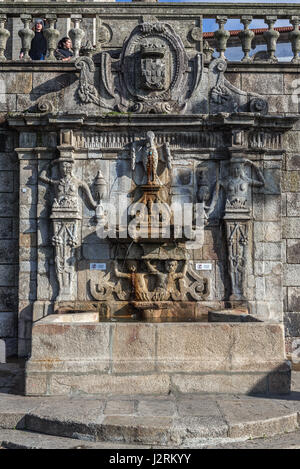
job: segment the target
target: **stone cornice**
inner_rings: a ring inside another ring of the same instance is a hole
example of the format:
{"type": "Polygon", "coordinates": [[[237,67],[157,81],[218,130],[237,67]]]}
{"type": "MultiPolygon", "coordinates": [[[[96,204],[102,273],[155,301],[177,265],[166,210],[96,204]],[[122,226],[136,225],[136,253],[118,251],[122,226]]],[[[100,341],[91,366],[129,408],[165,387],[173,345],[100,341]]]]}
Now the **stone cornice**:
{"type": "Polygon", "coordinates": [[[7,121],[10,127],[19,129],[23,128],[46,127],[50,126],[53,128],[79,128],[91,130],[112,130],[148,128],[155,130],[164,128],[168,129],[175,128],[179,131],[186,130],[187,126],[192,130],[208,129],[238,129],[245,130],[250,127],[255,128],[266,129],[283,132],[288,131],[299,120],[300,116],[296,115],[283,116],[281,115],[263,115],[252,113],[240,113],[234,114],[222,113],[215,115],[209,115],[205,114],[197,115],[191,115],[139,114],[135,114],[109,113],[105,115],[79,114],[60,114],[12,113],[8,116],[7,121]]]}
{"type": "Polygon", "coordinates": [[[85,17],[93,16],[97,14],[104,18],[111,18],[112,13],[115,17],[132,18],[151,13],[158,17],[171,18],[178,17],[183,18],[203,15],[205,17],[214,17],[217,15],[226,15],[232,18],[238,18],[242,15],[250,15],[257,18],[270,14],[270,7],[273,15],[279,18],[288,18],[296,15],[300,15],[300,5],[295,3],[279,4],[258,4],[248,3],[244,4],[228,3],[188,3],[190,2],[178,3],[134,2],[130,3],[124,2],[119,3],[111,2],[83,2],[59,3],[35,1],[33,2],[16,2],[12,0],[6,0],[4,5],[0,5],[0,14],[5,14],[9,16],[18,16],[21,14],[30,14],[34,16],[47,16],[47,14],[55,14],[60,17],[67,17],[71,14],[81,14],[85,17]]]}
{"type": "MultiPolygon", "coordinates": [[[[41,61],[30,61],[26,62],[19,60],[14,61],[9,61],[0,63],[0,72],[60,72],[67,73],[65,72],[79,73],[78,69],[75,66],[75,62],[67,62],[63,63],[59,61],[41,61]]],[[[230,72],[241,73],[247,73],[251,72],[259,74],[260,73],[300,73],[300,65],[289,62],[270,63],[264,62],[242,63],[244,62],[228,62],[225,74],[230,72]]],[[[95,66],[99,65],[95,59],[95,66]]]]}

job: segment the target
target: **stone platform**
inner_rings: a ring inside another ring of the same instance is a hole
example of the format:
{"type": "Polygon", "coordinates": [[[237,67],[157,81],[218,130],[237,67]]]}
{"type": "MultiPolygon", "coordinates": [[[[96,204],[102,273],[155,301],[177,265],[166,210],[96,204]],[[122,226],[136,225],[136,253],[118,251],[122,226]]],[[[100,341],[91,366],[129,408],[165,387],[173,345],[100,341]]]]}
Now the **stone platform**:
{"type": "Polygon", "coordinates": [[[95,396],[53,397],[29,397],[0,394],[0,446],[15,448],[79,448],[96,449],[163,448],[234,448],[267,447],[265,438],[277,436],[272,444],[284,447],[299,446],[300,436],[298,431],[300,420],[300,373],[294,373],[292,391],[290,395],[272,397],[219,394],[209,393],[157,395],[112,395],[100,398],[95,396]],[[262,440],[248,441],[257,438],[262,440]]]}
{"type": "Polygon", "coordinates": [[[99,322],[98,312],[87,315],[51,315],[35,324],[33,328],[33,352],[26,368],[26,394],[39,396],[52,395],[72,395],[80,393],[93,395],[112,394],[136,394],[167,395],[171,392],[188,393],[202,392],[267,394],[274,393],[288,393],[290,389],[290,363],[286,361],[283,330],[283,325],[262,323],[241,323],[169,322],[146,323],[136,322],[99,322]]]}

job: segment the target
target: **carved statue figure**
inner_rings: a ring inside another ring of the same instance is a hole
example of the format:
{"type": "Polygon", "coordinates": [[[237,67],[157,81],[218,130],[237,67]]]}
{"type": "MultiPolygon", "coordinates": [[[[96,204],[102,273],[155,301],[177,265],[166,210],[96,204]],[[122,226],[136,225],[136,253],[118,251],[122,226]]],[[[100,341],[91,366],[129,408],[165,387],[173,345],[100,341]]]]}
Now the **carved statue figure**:
{"type": "Polygon", "coordinates": [[[182,279],[185,277],[187,270],[187,265],[186,261],[182,272],[176,273],[176,270],[179,263],[175,260],[166,261],[166,272],[161,272],[148,261],[145,262],[150,273],[156,275],[157,281],[156,287],[153,296],[153,300],[158,301],[168,301],[172,296],[172,299],[178,299],[178,290],[176,284],[176,279],[182,279]]]}
{"type": "Polygon", "coordinates": [[[241,159],[235,158],[230,163],[230,172],[229,177],[220,181],[220,186],[224,189],[226,196],[226,208],[246,208],[247,197],[247,193],[249,186],[262,187],[265,183],[263,175],[260,169],[253,163],[247,159],[241,159]],[[244,167],[247,163],[254,168],[256,172],[258,179],[253,179],[248,177],[245,173],[244,167]]]}
{"type": "Polygon", "coordinates": [[[46,183],[52,184],[54,187],[56,196],[53,203],[53,208],[72,209],[78,212],[78,191],[80,187],[84,191],[89,203],[92,208],[96,209],[97,205],[93,198],[90,190],[88,186],[85,182],[80,180],[73,175],[74,161],[71,157],[68,158],[61,158],[54,160],[52,164],[59,163],[59,179],[54,179],[50,178],[46,175],[48,167],[40,172],[39,179],[46,183]]]}
{"type": "Polygon", "coordinates": [[[125,278],[131,281],[131,294],[134,300],[141,301],[150,301],[150,297],[148,289],[145,278],[145,274],[137,272],[137,262],[133,261],[127,263],[130,271],[129,273],[121,272],[118,270],[116,262],[114,265],[114,272],[116,277],[121,278],[125,278]]]}
{"type": "Polygon", "coordinates": [[[92,195],[88,186],[85,182],[81,181],[73,175],[74,160],[70,157],[61,157],[52,163],[59,163],[59,179],[53,179],[47,176],[47,168],[42,170],[39,175],[39,179],[44,182],[53,185],[55,190],[55,197],[52,206],[52,213],[51,217],[53,224],[53,228],[54,234],[52,238],[52,243],[55,248],[55,266],[59,289],[58,300],[73,300],[73,290],[76,289],[74,279],[75,273],[76,253],[75,249],[78,243],[77,236],[79,219],[78,192],[80,187],[84,191],[91,206],[96,210],[97,204],[93,199],[92,195]]]}
{"type": "MultiPolygon", "coordinates": [[[[133,142],[131,149],[131,166],[133,171],[134,171],[137,163],[142,162],[145,172],[147,176],[147,184],[153,185],[154,184],[162,185],[157,173],[158,165],[159,158],[158,149],[155,143],[155,135],[152,131],[148,131],[146,135],[146,140],[139,145],[140,142],[133,142]]],[[[169,144],[165,143],[164,147],[166,155],[166,161],[168,169],[171,169],[172,165],[172,156],[170,150],[169,144]]]]}

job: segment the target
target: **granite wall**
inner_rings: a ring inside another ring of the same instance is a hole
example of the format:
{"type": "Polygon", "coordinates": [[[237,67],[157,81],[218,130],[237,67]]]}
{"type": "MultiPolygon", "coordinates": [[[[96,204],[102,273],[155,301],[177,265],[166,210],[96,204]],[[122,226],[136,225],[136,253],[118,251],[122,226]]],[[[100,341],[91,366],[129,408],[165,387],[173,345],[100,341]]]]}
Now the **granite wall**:
{"type": "MultiPolygon", "coordinates": [[[[77,87],[78,73],[73,64],[34,64],[11,65],[7,64],[0,65],[0,105],[1,119],[0,142],[0,286],[0,337],[5,339],[8,357],[17,354],[17,338],[19,338],[19,355],[26,355],[27,351],[26,340],[31,323],[30,312],[28,318],[23,317],[18,329],[17,309],[18,293],[18,233],[19,213],[18,194],[22,187],[19,181],[17,156],[14,150],[20,145],[16,134],[8,128],[6,119],[16,112],[27,112],[38,111],[37,103],[52,100],[57,108],[70,111],[77,87]]],[[[261,289],[261,295],[273,294],[275,301],[281,302],[282,294],[284,299],[284,317],[288,349],[290,351],[293,338],[300,337],[300,237],[298,209],[300,202],[300,123],[292,130],[285,135],[283,147],[286,152],[282,161],[273,161],[265,162],[264,175],[268,179],[268,169],[275,171],[277,182],[272,178],[272,189],[274,196],[274,204],[269,205],[268,212],[264,214],[264,224],[254,221],[255,239],[254,252],[264,251],[262,263],[258,253],[254,260],[254,269],[258,278],[262,273],[262,281],[256,283],[256,289],[261,289]],[[273,279],[283,270],[283,285],[274,283],[273,279]],[[281,204],[279,203],[280,183],[283,194],[281,204]],[[285,261],[282,266],[281,259],[283,253],[285,261]],[[281,212],[282,223],[278,221],[281,212]]],[[[300,99],[300,77],[296,66],[280,64],[228,64],[226,78],[236,87],[247,92],[259,93],[268,99],[269,113],[282,115],[297,114],[299,110],[298,93],[300,99]]],[[[30,248],[36,241],[30,231],[30,227],[26,227],[26,234],[21,242],[24,268],[28,267],[27,276],[33,275],[35,259],[31,257],[30,248]]],[[[213,259],[215,247],[208,242],[203,248],[202,261],[213,259]]],[[[43,132],[38,135],[37,146],[43,146],[43,132]]],[[[19,292],[22,296],[22,276],[19,280],[19,292]]],[[[82,105],[81,110],[88,110],[90,105],[82,105]]],[[[35,197],[29,190],[28,197],[35,197]]],[[[257,193],[255,197],[265,197],[257,193]]]]}

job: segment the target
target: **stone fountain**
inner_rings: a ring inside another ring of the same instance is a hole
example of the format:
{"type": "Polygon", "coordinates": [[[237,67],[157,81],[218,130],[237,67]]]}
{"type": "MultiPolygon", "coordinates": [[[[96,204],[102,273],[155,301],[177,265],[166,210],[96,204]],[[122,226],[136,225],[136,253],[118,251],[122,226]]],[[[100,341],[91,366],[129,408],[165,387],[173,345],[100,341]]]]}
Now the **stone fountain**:
{"type": "MultiPolygon", "coordinates": [[[[268,115],[268,103],[259,95],[241,91],[225,79],[226,60],[221,57],[207,62],[201,52],[188,55],[181,37],[169,23],[149,18],[135,26],[117,51],[102,51],[100,62],[89,57],[78,57],[75,64],[78,77],[74,94],[80,103],[74,111],[64,109],[56,113],[13,115],[9,124],[20,133],[19,156],[21,178],[32,167],[37,195],[37,209],[27,210],[26,223],[35,218],[37,272],[31,276],[30,288],[34,289],[32,345],[26,371],[26,393],[30,395],[84,393],[167,393],[174,389],[181,392],[253,392],[258,393],[289,392],[290,368],[285,359],[281,298],[274,297],[273,285],[281,285],[281,272],[263,270],[277,237],[263,250],[259,233],[268,222],[268,215],[281,198],[278,170],[284,150],[281,136],[294,125],[295,117],[268,115]],[[42,128],[45,145],[38,144],[36,135],[42,128]]],[[[20,315],[26,308],[20,298],[20,315]]]]}

